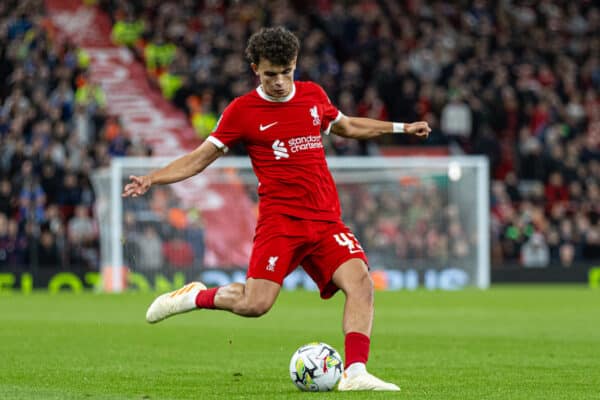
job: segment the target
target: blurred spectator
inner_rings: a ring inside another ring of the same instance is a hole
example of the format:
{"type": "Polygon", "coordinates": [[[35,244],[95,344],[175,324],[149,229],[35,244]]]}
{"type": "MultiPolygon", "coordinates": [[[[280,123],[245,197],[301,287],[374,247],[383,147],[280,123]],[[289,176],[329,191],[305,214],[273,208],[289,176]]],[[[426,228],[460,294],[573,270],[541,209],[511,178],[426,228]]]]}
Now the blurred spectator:
{"type": "Polygon", "coordinates": [[[468,105],[462,101],[458,93],[450,94],[449,103],[444,106],[441,117],[441,128],[443,132],[451,137],[459,139],[461,143],[466,143],[471,136],[472,124],[472,114],[468,105]]]}
{"type": "Polygon", "coordinates": [[[28,243],[26,238],[19,230],[18,222],[14,220],[8,220],[7,229],[4,237],[0,239],[3,243],[0,249],[4,248],[5,260],[6,264],[12,266],[20,266],[25,264],[27,257],[27,247],[28,243]]]}
{"type": "Polygon", "coordinates": [[[127,12],[125,19],[117,20],[112,29],[111,36],[114,44],[121,45],[132,47],[140,40],[144,31],[144,25],[143,21],[136,19],[134,14],[131,12],[127,12]]]}
{"type": "Polygon", "coordinates": [[[172,43],[166,42],[164,36],[161,32],[157,32],[150,43],[145,47],[144,54],[147,69],[151,76],[156,77],[160,76],[173,61],[176,53],[176,46],[172,43]]]}
{"type": "Polygon", "coordinates": [[[0,181],[0,214],[6,217],[13,217],[15,209],[14,195],[12,192],[12,187],[11,183],[8,179],[4,179],[0,181]]]}
{"type": "Polygon", "coordinates": [[[575,260],[576,252],[575,246],[571,243],[565,243],[560,246],[560,263],[562,267],[568,268],[572,266],[575,260]]]}
{"type": "Polygon", "coordinates": [[[190,243],[182,238],[178,232],[175,235],[171,237],[163,244],[162,249],[165,259],[168,265],[176,269],[187,269],[191,268],[194,260],[194,253],[190,243]]]}
{"type": "Polygon", "coordinates": [[[193,209],[188,212],[188,225],[185,231],[185,239],[191,244],[194,256],[194,266],[200,267],[204,266],[205,245],[205,230],[202,216],[199,210],[193,209]]]}
{"type": "Polygon", "coordinates": [[[111,157],[120,157],[128,155],[132,147],[132,143],[126,131],[122,127],[117,118],[112,117],[107,120],[105,126],[104,137],[108,143],[108,152],[111,157]]]}
{"type": "Polygon", "coordinates": [[[567,186],[563,182],[563,175],[559,172],[555,171],[550,174],[549,180],[545,188],[546,205],[548,209],[552,208],[556,203],[567,203],[569,200],[569,194],[567,186]]]}
{"type": "Polygon", "coordinates": [[[81,188],[78,183],[77,176],[72,172],[67,172],[62,183],[62,189],[58,196],[58,204],[62,205],[64,212],[68,214],[69,218],[73,214],[73,210],[75,206],[81,203],[81,188]]]}
{"type": "Polygon", "coordinates": [[[46,194],[48,203],[52,204],[57,202],[61,186],[62,180],[54,162],[48,161],[43,164],[41,173],[40,182],[42,188],[46,194]]]}
{"type": "Polygon", "coordinates": [[[184,82],[186,79],[184,74],[178,70],[178,65],[170,64],[165,71],[161,73],[158,79],[158,84],[164,97],[169,100],[173,99],[178,91],[184,86],[184,82]]]}
{"type": "Polygon", "coordinates": [[[42,268],[55,268],[60,265],[63,265],[58,247],[56,243],[56,238],[49,230],[43,230],[38,240],[33,241],[29,250],[29,254],[34,256],[35,261],[33,262],[42,268]]]}
{"type": "Polygon", "coordinates": [[[58,236],[64,235],[64,228],[65,230],[63,218],[57,204],[52,204],[47,207],[43,224],[53,233],[58,236]]]}
{"type": "Polygon", "coordinates": [[[521,249],[521,262],[524,267],[532,268],[547,267],[550,261],[550,253],[549,248],[545,241],[544,236],[539,233],[534,233],[523,245],[521,249]]]}
{"type": "Polygon", "coordinates": [[[5,214],[0,213],[0,265],[8,265],[8,259],[9,245],[10,247],[8,236],[8,220],[5,214]]]}
{"type": "Polygon", "coordinates": [[[151,225],[147,225],[143,230],[143,234],[138,237],[139,260],[136,260],[136,265],[140,271],[156,271],[164,267],[163,245],[162,241],[155,228],[151,225]]]}
{"type": "Polygon", "coordinates": [[[600,226],[597,224],[588,230],[585,236],[584,242],[583,253],[584,258],[594,260],[600,259],[600,226]]]}
{"type": "Polygon", "coordinates": [[[19,215],[21,220],[32,220],[38,223],[42,222],[44,218],[46,196],[39,184],[28,178],[23,184],[19,197],[19,215]]]}
{"type": "Polygon", "coordinates": [[[75,101],[78,106],[82,106],[92,113],[96,111],[97,109],[102,110],[106,107],[106,96],[104,91],[100,86],[100,85],[94,82],[88,77],[80,77],[77,90],[75,92],[75,101]]]}
{"type": "Polygon", "coordinates": [[[210,111],[210,104],[208,107],[202,103],[197,96],[189,96],[187,99],[187,104],[190,114],[190,120],[197,134],[202,138],[208,137],[213,130],[217,122],[217,117],[214,113],[210,111]]]}
{"type": "Polygon", "coordinates": [[[68,234],[69,240],[72,244],[84,246],[92,244],[97,238],[97,229],[93,220],[88,216],[88,212],[86,207],[82,205],[78,205],[75,209],[74,215],[70,220],[68,224],[68,234]]]}

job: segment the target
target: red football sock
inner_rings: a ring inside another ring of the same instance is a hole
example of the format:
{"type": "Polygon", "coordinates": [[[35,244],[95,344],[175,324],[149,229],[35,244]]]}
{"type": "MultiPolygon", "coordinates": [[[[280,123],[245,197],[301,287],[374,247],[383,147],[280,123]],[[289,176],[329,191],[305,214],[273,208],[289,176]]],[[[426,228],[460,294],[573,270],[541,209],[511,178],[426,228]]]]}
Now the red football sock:
{"type": "Polygon", "coordinates": [[[219,287],[207,289],[205,290],[201,290],[196,297],[195,301],[197,308],[210,309],[215,309],[214,300],[215,300],[215,296],[219,287]]]}
{"type": "Polygon", "coordinates": [[[355,332],[348,332],[345,337],[345,369],[349,367],[352,364],[358,362],[364,363],[366,364],[368,360],[370,345],[370,341],[369,337],[361,333],[355,332]]]}

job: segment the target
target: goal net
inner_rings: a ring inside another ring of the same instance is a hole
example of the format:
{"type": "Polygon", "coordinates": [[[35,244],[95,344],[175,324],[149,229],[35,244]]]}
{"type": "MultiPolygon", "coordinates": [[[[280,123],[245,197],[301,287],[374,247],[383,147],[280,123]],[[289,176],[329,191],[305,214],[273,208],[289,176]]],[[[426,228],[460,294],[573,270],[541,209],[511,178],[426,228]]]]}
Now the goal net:
{"type": "MultiPolygon", "coordinates": [[[[344,221],[359,239],[368,257],[372,276],[377,288],[391,290],[425,288],[454,290],[469,286],[488,288],[490,264],[488,162],[484,157],[349,157],[327,158],[338,188],[344,221]]],[[[121,192],[130,175],[143,175],[169,162],[163,158],[115,158],[109,168],[95,172],[93,182],[97,198],[96,209],[100,227],[101,263],[104,291],[118,292],[126,289],[166,291],[177,287],[190,280],[201,280],[210,286],[245,280],[245,269],[250,256],[257,213],[257,181],[247,157],[222,157],[197,176],[173,185],[153,187],[145,196],[134,198],[121,198],[121,192]]],[[[300,267],[284,281],[284,288],[316,288],[300,267]]]]}

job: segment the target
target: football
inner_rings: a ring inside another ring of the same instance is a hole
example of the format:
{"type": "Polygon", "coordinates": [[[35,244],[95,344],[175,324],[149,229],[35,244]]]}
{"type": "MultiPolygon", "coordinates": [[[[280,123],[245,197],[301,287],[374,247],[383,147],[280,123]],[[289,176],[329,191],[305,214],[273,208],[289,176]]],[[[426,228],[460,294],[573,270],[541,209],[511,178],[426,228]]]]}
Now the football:
{"type": "Polygon", "coordinates": [[[335,388],[343,372],[343,362],[339,353],[332,347],[324,343],[315,342],[304,345],[294,352],[290,362],[289,372],[292,380],[297,387],[303,391],[329,391],[335,388]]]}

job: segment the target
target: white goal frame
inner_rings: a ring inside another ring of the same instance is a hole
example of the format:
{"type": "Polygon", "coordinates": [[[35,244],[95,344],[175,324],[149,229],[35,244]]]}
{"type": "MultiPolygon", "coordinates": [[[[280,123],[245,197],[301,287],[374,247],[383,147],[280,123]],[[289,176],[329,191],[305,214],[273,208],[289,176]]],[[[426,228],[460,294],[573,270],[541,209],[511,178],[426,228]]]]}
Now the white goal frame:
{"type": "MultiPolygon", "coordinates": [[[[490,284],[490,234],[489,165],[487,158],[482,156],[414,157],[328,157],[327,162],[331,170],[364,171],[379,170],[383,168],[398,169],[404,168],[416,170],[436,169],[447,170],[450,181],[460,178],[461,168],[475,168],[476,172],[476,213],[478,245],[476,259],[477,261],[475,287],[486,290],[490,284]]],[[[173,158],[157,157],[144,158],[134,157],[112,158],[111,166],[94,172],[93,181],[97,192],[99,183],[110,179],[110,199],[108,204],[96,204],[96,214],[100,216],[98,207],[109,207],[103,211],[110,213],[110,233],[101,230],[101,247],[110,241],[110,260],[107,264],[106,253],[101,250],[101,254],[105,254],[102,268],[111,268],[110,279],[110,292],[123,292],[124,272],[123,241],[123,206],[122,189],[123,173],[126,169],[145,168],[157,168],[170,162],[173,158]]],[[[206,169],[231,168],[251,171],[251,164],[248,157],[225,156],[218,159],[206,169]]]]}

